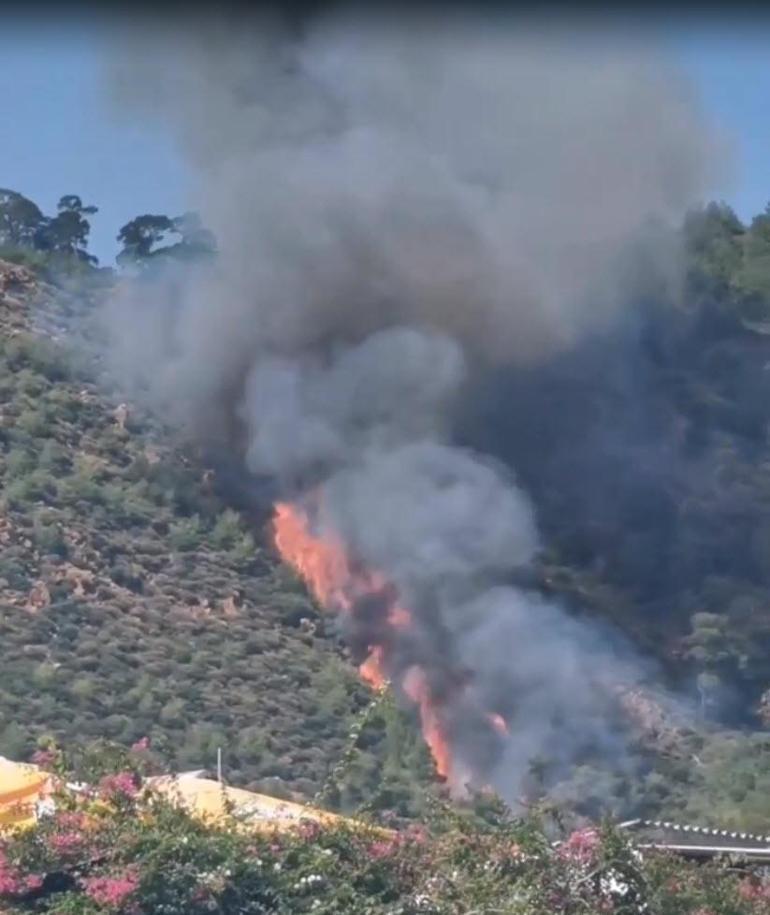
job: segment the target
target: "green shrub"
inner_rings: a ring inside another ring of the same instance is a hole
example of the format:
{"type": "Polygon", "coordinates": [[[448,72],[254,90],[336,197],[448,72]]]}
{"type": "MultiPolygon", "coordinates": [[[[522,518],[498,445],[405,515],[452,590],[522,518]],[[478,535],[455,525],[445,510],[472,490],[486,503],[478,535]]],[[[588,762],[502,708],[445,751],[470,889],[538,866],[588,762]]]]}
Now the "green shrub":
{"type": "Polygon", "coordinates": [[[68,451],[60,444],[53,440],[48,440],[43,444],[38,457],[38,466],[42,469],[56,475],[62,475],[68,473],[71,467],[71,460],[68,451]]]}
{"type": "Polygon", "coordinates": [[[54,554],[64,558],[67,554],[68,548],[60,526],[56,523],[36,515],[33,525],[33,539],[36,546],[41,553],[54,554]]]}
{"type": "Polygon", "coordinates": [[[6,489],[5,498],[10,506],[18,510],[28,507],[35,502],[52,498],[56,493],[56,483],[54,479],[46,470],[36,470],[26,474],[18,476],[12,480],[6,489]]]}
{"type": "Polygon", "coordinates": [[[194,550],[200,545],[202,537],[202,528],[200,519],[197,514],[190,518],[184,518],[171,524],[169,530],[168,539],[173,549],[184,551],[194,550]]]}
{"type": "Polygon", "coordinates": [[[0,551],[0,579],[5,579],[9,587],[17,591],[26,592],[31,585],[30,576],[23,562],[17,558],[9,555],[7,550],[5,551],[0,551]]]}
{"type": "Polygon", "coordinates": [[[24,368],[15,373],[15,386],[17,392],[30,397],[39,397],[48,386],[46,378],[29,368],[24,368]]]}
{"type": "Polygon", "coordinates": [[[73,357],[62,345],[43,337],[39,337],[28,334],[20,334],[5,341],[2,347],[2,354],[12,370],[17,371],[27,368],[41,374],[50,381],[64,381],[73,375],[73,357]]]}
{"type": "Polygon", "coordinates": [[[221,513],[208,537],[209,542],[217,549],[227,550],[234,546],[237,541],[243,536],[243,529],[240,516],[237,512],[230,509],[227,509],[221,513]]]}
{"type": "Polygon", "coordinates": [[[35,458],[31,452],[27,449],[19,446],[15,446],[9,450],[6,456],[5,463],[6,474],[10,478],[20,477],[26,475],[34,469],[36,463],[35,458]]]}
{"type": "Polygon", "coordinates": [[[31,438],[42,438],[49,430],[49,423],[44,411],[39,408],[28,408],[21,411],[16,419],[15,428],[31,438]]]}

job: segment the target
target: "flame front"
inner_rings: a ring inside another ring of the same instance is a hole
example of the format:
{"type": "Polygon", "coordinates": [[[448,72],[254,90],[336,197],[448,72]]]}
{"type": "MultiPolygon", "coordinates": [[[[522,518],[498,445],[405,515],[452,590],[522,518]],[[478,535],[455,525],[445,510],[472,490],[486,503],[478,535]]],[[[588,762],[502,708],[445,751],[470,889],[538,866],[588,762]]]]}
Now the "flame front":
{"type": "MultiPolygon", "coordinates": [[[[341,540],[327,533],[322,537],[312,532],[309,514],[299,506],[285,502],[276,504],[273,522],[275,544],[282,558],[298,572],[323,607],[355,616],[357,601],[387,589],[387,579],[377,571],[353,568],[348,552],[341,540]]],[[[413,665],[400,680],[405,695],[418,707],[423,734],[432,754],[438,774],[451,783],[453,774],[451,754],[440,709],[431,693],[427,677],[419,666],[413,665]]],[[[383,689],[392,677],[389,663],[388,636],[396,638],[409,630],[412,625],[412,616],[408,609],[392,602],[384,622],[385,636],[381,642],[367,646],[368,655],[358,668],[362,679],[375,689],[383,689]]]]}
{"type": "Polygon", "coordinates": [[[345,610],[350,610],[351,604],[347,597],[346,588],[352,579],[343,545],[328,537],[324,540],[313,535],[309,529],[309,520],[305,512],[287,503],[277,503],[275,507],[274,526],[275,544],[282,558],[296,569],[321,604],[326,607],[338,605],[345,610]]]}

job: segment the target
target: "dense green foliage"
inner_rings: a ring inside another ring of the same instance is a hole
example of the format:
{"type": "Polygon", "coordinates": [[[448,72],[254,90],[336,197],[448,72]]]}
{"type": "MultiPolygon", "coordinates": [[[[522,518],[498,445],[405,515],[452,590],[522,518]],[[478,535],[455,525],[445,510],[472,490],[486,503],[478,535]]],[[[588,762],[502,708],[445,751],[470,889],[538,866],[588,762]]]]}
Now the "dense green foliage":
{"type": "Polygon", "coordinates": [[[56,754],[48,754],[56,769],[70,779],[88,774],[92,788],[77,795],[65,790],[56,797],[56,809],[34,827],[0,841],[0,903],[7,912],[44,912],[50,915],[96,915],[107,912],[140,915],[195,915],[209,912],[263,915],[292,915],[307,912],[335,915],[536,915],[553,912],[565,915],[652,912],[662,915],[762,915],[770,910],[770,884],[744,868],[690,864],[660,855],[639,856],[616,830],[586,828],[550,841],[542,813],[517,821],[491,798],[474,811],[459,812],[434,802],[422,823],[401,831],[385,831],[361,822],[323,828],[309,821],[289,831],[253,830],[233,811],[229,821],[207,826],[153,791],[151,783],[142,783],[143,752],[122,754],[112,751],[101,756],[86,752],[73,773],[56,754]]]}
{"type": "MultiPolygon", "coordinates": [[[[265,517],[247,520],[217,497],[205,467],[149,420],[101,398],[85,367],[65,347],[7,323],[0,347],[0,543],[0,643],[0,754],[26,759],[42,734],[65,740],[104,735],[128,743],[148,734],[175,768],[210,766],[222,746],[229,777],[237,782],[308,795],[319,789],[345,746],[353,718],[370,701],[337,642],[296,579],[266,552],[265,517]]],[[[382,765],[406,773],[416,756],[425,765],[424,752],[413,731],[393,712],[388,723],[378,717],[362,737],[363,752],[355,760],[351,798],[338,798],[344,805],[359,799],[375,773],[381,782],[382,765]]]]}

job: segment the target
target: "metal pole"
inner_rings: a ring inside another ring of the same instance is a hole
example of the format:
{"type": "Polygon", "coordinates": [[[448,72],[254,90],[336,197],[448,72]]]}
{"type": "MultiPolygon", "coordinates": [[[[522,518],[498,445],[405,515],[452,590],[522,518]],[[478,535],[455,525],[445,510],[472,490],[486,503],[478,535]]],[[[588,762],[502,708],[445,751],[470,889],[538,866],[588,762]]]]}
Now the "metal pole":
{"type": "Polygon", "coordinates": [[[222,750],[220,746],[217,750],[217,778],[218,782],[222,783],[222,750]]]}

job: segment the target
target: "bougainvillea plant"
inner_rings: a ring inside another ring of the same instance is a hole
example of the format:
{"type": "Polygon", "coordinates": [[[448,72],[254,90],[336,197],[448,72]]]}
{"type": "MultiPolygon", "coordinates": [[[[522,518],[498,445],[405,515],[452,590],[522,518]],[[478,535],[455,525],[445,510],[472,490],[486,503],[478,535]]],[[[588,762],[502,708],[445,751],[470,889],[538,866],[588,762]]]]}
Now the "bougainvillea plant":
{"type": "Polygon", "coordinates": [[[48,763],[71,782],[90,773],[89,787],[62,790],[55,796],[55,808],[30,828],[0,837],[0,913],[39,912],[51,915],[197,915],[224,913],[235,915],[506,915],[594,915],[644,913],[651,915],[763,915],[770,912],[770,880],[744,870],[713,864],[703,866],[664,856],[641,856],[610,826],[582,828],[555,844],[533,816],[524,821],[502,815],[487,823],[440,803],[430,804],[426,822],[390,832],[365,823],[323,827],[308,821],[289,831],[249,830],[233,813],[232,822],[206,824],[157,794],[142,780],[150,762],[149,747],[140,744],[127,754],[103,747],[68,760],[60,751],[49,750],[48,763]]]}

